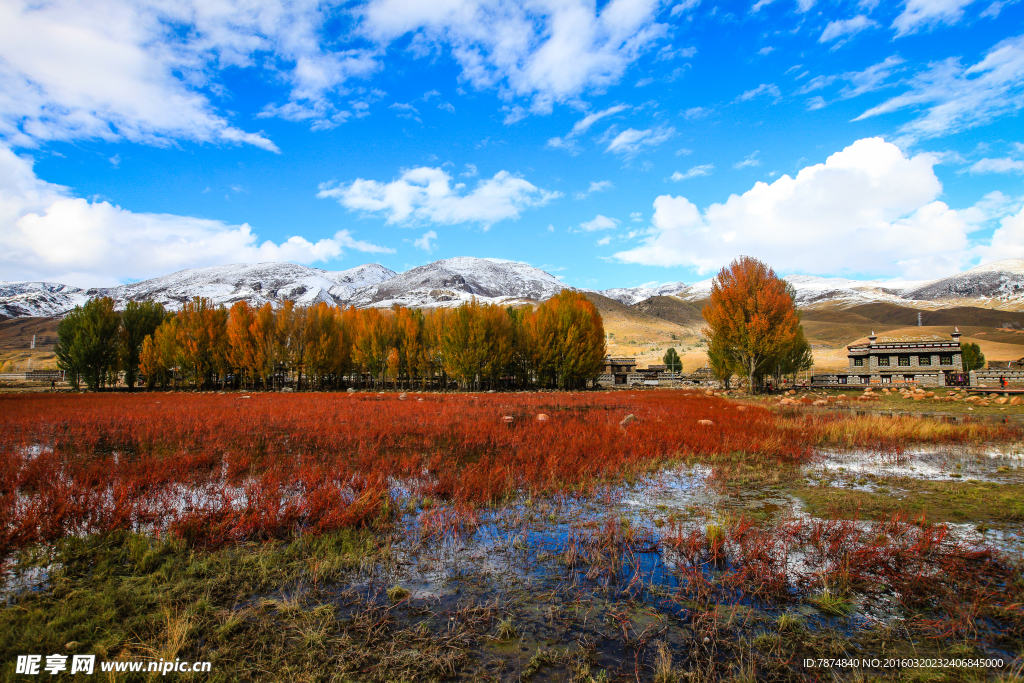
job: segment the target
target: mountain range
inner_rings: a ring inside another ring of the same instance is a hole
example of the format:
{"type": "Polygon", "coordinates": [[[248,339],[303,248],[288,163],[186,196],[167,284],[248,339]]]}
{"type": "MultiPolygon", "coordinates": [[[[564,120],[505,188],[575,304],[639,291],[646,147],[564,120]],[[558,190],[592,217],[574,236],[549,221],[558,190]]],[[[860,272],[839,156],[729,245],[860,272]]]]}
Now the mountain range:
{"type": "MultiPolygon", "coordinates": [[[[483,302],[510,304],[542,301],[567,287],[551,274],[520,262],[465,257],[439,260],[399,274],[375,263],[339,272],[286,263],[239,264],[186,270],[160,277],[110,288],[80,288],[49,282],[0,282],[0,317],[58,317],[93,297],[108,296],[120,303],[130,300],[155,300],[174,310],[197,295],[228,306],[242,299],[257,306],[291,299],[301,304],[324,303],[360,307],[389,307],[394,304],[422,308],[457,305],[474,297],[483,302]]],[[[798,305],[806,309],[825,307],[846,308],[871,303],[890,303],[929,310],[954,306],[970,306],[1003,310],[1024,310],[1024,259],[1009,259],[979,266],[954,276],[924,281],[858,280],[795,275],[785,277],[795,290],[798,305]]],[[[659,297],[672,297],[695,304],[710,296],[711,279],[689,285],[680,282],[641,287],[587,290],[630,306],[659,297]]]]}

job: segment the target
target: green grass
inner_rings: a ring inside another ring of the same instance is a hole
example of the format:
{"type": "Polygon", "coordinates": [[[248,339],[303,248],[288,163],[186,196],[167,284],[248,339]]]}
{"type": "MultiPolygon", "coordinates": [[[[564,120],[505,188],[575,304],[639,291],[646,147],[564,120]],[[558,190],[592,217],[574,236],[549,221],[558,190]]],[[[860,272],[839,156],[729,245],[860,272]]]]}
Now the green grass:
{"type": "Polygon", "coordinates": [[[927,520],[938,522],[1024,522],[1024,484],[971,481],[944,482],[909,478],[881,480],[875,484],[882,491],[872,492],[833,487],[808,486],[798,487],[792,491],[802,500],[811,514],[822,517],[879,519],[901,513],[915,519],[923,514],[927,520]]]}

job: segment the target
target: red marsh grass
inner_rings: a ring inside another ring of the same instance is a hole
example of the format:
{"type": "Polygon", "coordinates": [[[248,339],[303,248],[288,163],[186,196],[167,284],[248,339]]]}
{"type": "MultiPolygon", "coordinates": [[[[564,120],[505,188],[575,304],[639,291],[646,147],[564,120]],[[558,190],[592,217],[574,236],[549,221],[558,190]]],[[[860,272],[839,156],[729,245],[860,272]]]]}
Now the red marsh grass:
{"type": "Polygon", "coordinates": [[[464,509],[499,503],[519,495],[589,494],[601,486],[634,479],[673,461],[729,462],[752,458],[761,464],[798,465],[812,458],[817,447],[828,445],[900,450],[917,443],[978,443],[1020,439],[1019,428],[984,424],[953,425],[901,418],[819,415],[807,420],[683,391],[498,394],[377,394],[188,394],[184,393],[0,396],[0,556],[22,547],[63,537],[121,530],[170,531],[199,546],[388,524],[406,497],[431,497],[464,509]]]}

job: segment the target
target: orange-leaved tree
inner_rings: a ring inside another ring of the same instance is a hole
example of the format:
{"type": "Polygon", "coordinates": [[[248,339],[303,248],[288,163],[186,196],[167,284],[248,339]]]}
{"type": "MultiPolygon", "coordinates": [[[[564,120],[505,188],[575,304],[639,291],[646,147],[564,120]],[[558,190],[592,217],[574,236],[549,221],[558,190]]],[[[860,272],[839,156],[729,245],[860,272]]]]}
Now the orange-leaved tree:
{"type": "Polygon", "coordinates": [[[586,380],[595,378],[600,374],[606,349],[603,321],[595,306],[581,293],[566,289],[542,303],[528,321],[534,365],[541,385],[553,384],[562,389],[580,388],[585,385],[586,380]]]}
{"type": "Polygon", "coordinates": [[[703,331],[711,346],[719,351],[739,372],[747,377],[749,391],[753,391],[757,379],[770,369],[767,365],[786,348],[800,332],[799,320],[793,299],[785,283],[768,265],[754,258],[743,256],[722,269],[713,281],[710,301],[701,312],[708,325],[703,331]]]}

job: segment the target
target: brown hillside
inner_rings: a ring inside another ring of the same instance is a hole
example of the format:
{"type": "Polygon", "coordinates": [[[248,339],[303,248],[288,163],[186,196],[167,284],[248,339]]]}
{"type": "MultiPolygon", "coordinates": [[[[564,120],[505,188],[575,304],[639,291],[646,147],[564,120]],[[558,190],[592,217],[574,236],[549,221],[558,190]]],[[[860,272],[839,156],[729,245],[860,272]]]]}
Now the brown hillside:
{"type": "Polygon", "coordinates": [[[638,310],[649,315],[673,322],[684,327],[694,326],[699,327],[704,324],[700,308],[694,304],[672,296],[654,296],[631,306],[634,310],[638,310]]]}
{"type": "Polygon", "coordinates": [[[29,317],[27,318],[15,318],[0,320],[0,367],[9,364],[7,370],[12,371],[23,371],[29,369],[29,358],[33,369],[43,369],[56,366],[56,358],[52,350],[57,336],[57,327],[60,321],[56,318],[29,317]],[[30,349],[33,335],[36,335],[36,349],[30,349]]]}
{"type": "Polygon", "coordinates": [[[1004,311],[984,308],[963,306],[932,310],[923,310],[887,303],[878,302],[844,309],[824,308],[803,311],[803,319],[844,324],[861,322],[907,326],[917,325],[919,312],[923,326],[949,326],[1004,327],[1024,329],[1024,312],[1004,311]]]}

